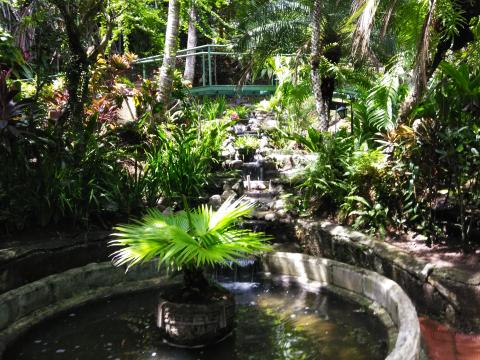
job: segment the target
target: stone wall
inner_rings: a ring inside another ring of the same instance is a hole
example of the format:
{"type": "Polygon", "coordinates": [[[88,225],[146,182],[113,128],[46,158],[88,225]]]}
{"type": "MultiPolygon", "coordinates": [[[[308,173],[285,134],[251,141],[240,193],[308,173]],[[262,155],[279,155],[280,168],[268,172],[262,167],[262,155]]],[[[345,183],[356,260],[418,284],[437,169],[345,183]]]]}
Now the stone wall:
{"type": "Polygon", "coordinates": [[[93,232],[78,235],[74,238],[69,238],[53,239],[44,241],[18,242],[18,241],[11,246],[0,249],[0,294],[50,275],[88,264],[94,262],[100,262],[107,261],[108,257],[112,250],[106,246],[109,239],[109,232],[93,232]]]}
{"type": "Polygon", "coordinates": [[[309,220],[298,220],[295,225],[296,238],[305,253],[333,259],[374,271],[393,280],[401,286],[415,303],[417,310],[446,322],[458,328],[469,331],[480,331],[480,272],[473,274],[458,270],[454,268],[436,268],[431,264],[423,260],[418,259],[390,244],[377,240],[343,226],[337,225],[327,222],[309,220]]]}
{"type": "Polygon", "coordinates": [[[266,270],[274,274],[285,274],[319,282],[323,284],[344,289],[357,295],[368,299],[380,305],[387,311],[398,330],[394,347],[386,358],[388,360],[413,360],[418,359],[420,351],[420,330],[416,312],[412,302],[400,287],[394,282],[374,272],[331,260],[297,253],[290,253],[278,252],[269,254],[265,258],[265,264],[266,270]]]}
{"type": "Polygon", "coordinates": [[[123,269],[116,268],[108,263],[94,263],[81,267],[69,270],[59,274],[49,276],[0,295],[0,360],[7,344],[36,324],[58,313],[104,297],[127,293],[153,287],[157,287],[161,284],[172,284],[171,279],[161,275],[156,268],[156,264],[153,263],[133,269],[126,273],[123,269]]]}
{"type": "MultiPolygon", "coordinates": [[[[424,313],[466,331],[480,331],[480,272],[473,274],[453,268],[436,268],[427,262],[415,258],[392,245],[372,238],[343,226],[336,225],[320,220],[300,220],[270,221],[264,225],[253,222],[249,226],[278,236],[281,242],[301,245],[301,251],[310,254],[329,258],[375,271],[397,282],[407,293],[415,304],[419,312],[424,313]]],[[[106,245],[108,234],[91,234],[86,238],[58,242],[52,241],[47,244],[36,244],[0,250],[0,294],[52,274],[58,273],[93,262],[106,261],[111,250],[106,245]]]]}

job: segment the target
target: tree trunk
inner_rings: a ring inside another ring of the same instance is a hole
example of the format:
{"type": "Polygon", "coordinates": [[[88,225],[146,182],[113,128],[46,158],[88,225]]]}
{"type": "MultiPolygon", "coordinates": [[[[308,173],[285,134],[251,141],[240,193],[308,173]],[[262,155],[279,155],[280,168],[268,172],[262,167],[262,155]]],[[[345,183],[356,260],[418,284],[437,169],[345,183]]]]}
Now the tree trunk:
{"type": "MultiPolygon", "coordinates": [[[[189,14],[188,32],[187,45],[187,49],[193,48],[197,46],[197,27],[196,29],[197,15],[195,5],[193,1],[192,2],[189,14]]],[[[188,56],[186,59],[184,75],[184,79],[192,85],[194,81],[196,56],[188,56]]],[[[187,53],[190,54],[195,54],[195,50],[187,53]]]]}
{"type": "Polygon", "coordinates": [[[414,68],[413,77],[414,84],[403,104],[401,105],[400,112],[400,121],[404,122],[406,118],[423,97],[427,86],[427,65],[429,54],[429,48],[431,33],[431,27],[437,0],[430,0],[429,10],[424,20],[422,31],[417,47],[417,55],[414,68]]]}
{"type": "Polygon", "coordinates": [[[425,92],[426,86],[424,86],[433,75],[438,66],[445,57],[448,50],[458,50],[464,47],[470,42],[475,40],[469,24],[472,18],[480,15],[480,9],[475,2],[467,0],[460,0],[456,3],[463,12],[465,23],[457,28],[458,32],[453,39],[446,37],[441,37],[434,54],[431,56],[432,60],[426,65],[423,75],[418,60],[425,60],[417,57],[424,51],[428,51],[429,40],[428,37],[428,28],[433,24],[437,36],[441,31],[441,26],[438,22],[434,25],[434,9],[436,4],[436,0],[430,0],[430,7],[424,22],[422,33],[418,47],[415,74],[415,85],[405,100],[400,109],[400,122],[405,123],[414,108],[422,99],[425,92]]]}
{"type": "Polygon", "coordinates": [[[195,291],[196,290],[201,291],[207,289],[209,286],[209,282],[205,277],[202,269],[192,268],[184,268],[183,271],[183,279],[185,288],[191,291],[195,291]]]}
{"type": "Polygon", "coordinates": [[[322,80],[319,67],[320,63],[321,49],[320,41],[321,25],[321,0],[314,0],[312,22],[311,47],[311,75],[313,91],[315,102],[317,115],[319,119],[319,129],[322,131],[327,131],[329,125],[326,102],[324,100],[322,93],[322,80]]]}
{"type": "Polygon", "coordinates": [[[173,86],[173,79],[174,75],[178,42],[180,4],[180,0],[169,0],[168,16],[167,21],[167,26],[165,40],[164,57],[162,66],[160,72],[160,79],[158,91],[159,91],[158,99],[162,106],[160,116],[163,118],[168,107],[173,86]]]}
{"type": "Polygon", "coordinates": [[[57,0],[52,2],[58,8],[65,23],[65,28],[67,36],[68,46],[70,53],[70,58],[67,64],[67,70],[66,74],[67,82],[68,97],[67,110],[62,116],[58,124],[60,128],[69,118],[72,123],[73,128],[78,134],[83,130],[84,110],[84,104],[87,96],[84,92],[85,87],[88,86],[89,70],[90,66],[87,54],[82,44],[81,32],[67,6],[57,0]]]}

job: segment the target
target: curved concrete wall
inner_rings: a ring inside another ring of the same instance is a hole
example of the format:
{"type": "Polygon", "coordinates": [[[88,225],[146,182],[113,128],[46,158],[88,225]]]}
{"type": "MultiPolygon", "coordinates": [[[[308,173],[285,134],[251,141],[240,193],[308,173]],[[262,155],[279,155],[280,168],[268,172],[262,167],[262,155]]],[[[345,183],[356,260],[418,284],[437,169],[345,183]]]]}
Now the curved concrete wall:
{"type": "Polygon", "coordinates": [[[112,296],[155,287],[165,284],[172,284],[172,281],[158,271],[153,263],[133,269],[126,273],[120,269],[113,267],[109,261],[104,263],[94,263],[81,267],[69,270],[59,274],[52,275],[0,295],[0,360],[7,345],[34,325],[58,313],[107,296],[112,296]]]}
{"type": "MultiPolygon", "coordinates": [[[[0,358],[7,345],[20,335],[36,324],[58,313],[107,296],[112,296],[155,287],[172,285],[173,281],[158,271],[153,263],[134,269],[126,273],[108,263],[94,263],[45,278],[0,295],[0,358]]],[[[419,350],[420,336],[418,321],[412,304],[397,284],[377,274],[335,261],[293,253],[273,253],[265,257],[264,265],[270,273],[293,276],[307,279],[343,289],[376,302],[386,310],[398,328],[398,336],[393,350],[388,356],[387,360],[415,360],[419,350]]]]}
{"type": "Polygon", "coordinates": [[[295,239],[302,248],[302,252],[318,257],[329,258],[373,271],[391,279],[401,286],[415,304],[418,311],[443,320],[455,327],[460,328],[467,332],[480,332],[480,272],[464,271],[455,267],[442,267],[416,257],[384,241],[378,240],[344,226],[331,223],[327,221],[301,219],[295,222],[295,239]]]}
{"type": "Polygon", "coordinates": [[[418,359],[420,351],[420,329],[416,311],[411,301],[399,285],[393,281],[373,272],[325,258],[319,258],[298,253],[277,252],[267,255],[264,260],[265,270],[273,274],[283,274],[306,279],[341,288],[367,298],[383,307],[388,313],[398,329],[398,335],[393,349],[388,356],[386,360],[413,360],[418,359]]]}

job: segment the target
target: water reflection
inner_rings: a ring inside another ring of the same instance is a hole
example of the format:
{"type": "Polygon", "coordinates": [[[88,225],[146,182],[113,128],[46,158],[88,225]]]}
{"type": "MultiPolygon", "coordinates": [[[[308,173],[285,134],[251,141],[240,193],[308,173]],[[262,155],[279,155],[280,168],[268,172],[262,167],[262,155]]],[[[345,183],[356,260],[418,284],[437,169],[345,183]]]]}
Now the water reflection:
{"type": "Polygon", "coordinates": [[[346,359],[367,360],[384,359],[386,352],[386,333],[381,323],[356,304],[349,303],[335,295],[326,292],[316,293],[297,287],[286,287],[272,282],[256,280],[252,282],[228,282],[224,284],[235,294],[237,305],[237,326],[233,335],[222,343],[200,350],[173,349],[164,344],[155,328],[154,310],[157,296],[155,291],[145,292],[88,305],[41,324],[17,342],[15,346],[7,352],[5,359],[49,360],[53,359],[94,360],[108,359],[135,360],[157,359],[194,360],[306,359],[346,359]]]}

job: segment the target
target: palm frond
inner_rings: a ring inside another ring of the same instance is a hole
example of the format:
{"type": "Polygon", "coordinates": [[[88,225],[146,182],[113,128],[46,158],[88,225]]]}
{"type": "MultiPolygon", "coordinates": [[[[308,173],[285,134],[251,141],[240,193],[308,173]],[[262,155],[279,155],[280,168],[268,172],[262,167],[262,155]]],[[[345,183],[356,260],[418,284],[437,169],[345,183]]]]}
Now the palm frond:
{"type": "Polygon", "coordinates": [[[242,51],[255,51],[255,52],[269,55],[274,52],[290,52],[306,42],[308,35],[307,31],[310,21],[310,7],[300,1],[290,0],[277,0],[257,5],[254,9],[239,25],[241,35],[235,42],[238,49],[242,51]]]}
{"type": "Polygon", "coordinates": [[[163,265],[169,268],[181,268],[187,266],[200,268],[209,265],[227,265],[236,262],[240,259],[260,254],[261,252],[270,250],[268,243],[269,237],[263,233],[240,229],[235,229],[234,226],[241,218],[250,214],[255,204],[242,198],[236,199],[229,197],[216,212],[209,207],[204,205],[195,210],[179,212],[171,215],[165,215],[156,210],[150,210],[140,221],[136,221],[131,224],[116,227],[113,235],[115,239],[110,242],[110,246],[118,246],[122,248],[112,253],[114,265],[118,266],[127,265],[127,268],[147,261],[158,260],[159,266],[163,265]]]}
{"type": "Polygon", "coordinates": [[[377,10],[379,4],[379,0],[354,0],[352,7],[353,16],[358,16],[356,23],[355,30],[353,34],[352,49],[352,53],[360,58],[363,58],[370,54],[370,35],[372,31],[377,10]]]}
{"type": "Polygon", "coordinates": [[[251,200],[245,200],[244,196],[236,200],[235,201],[233,196],[230,196],[213,215],[210,219],[209,226],[210,231],[221,231],[228,228],[236,221],[245,216],[250,215],[255,205],[255,203],[251,200]]]}

